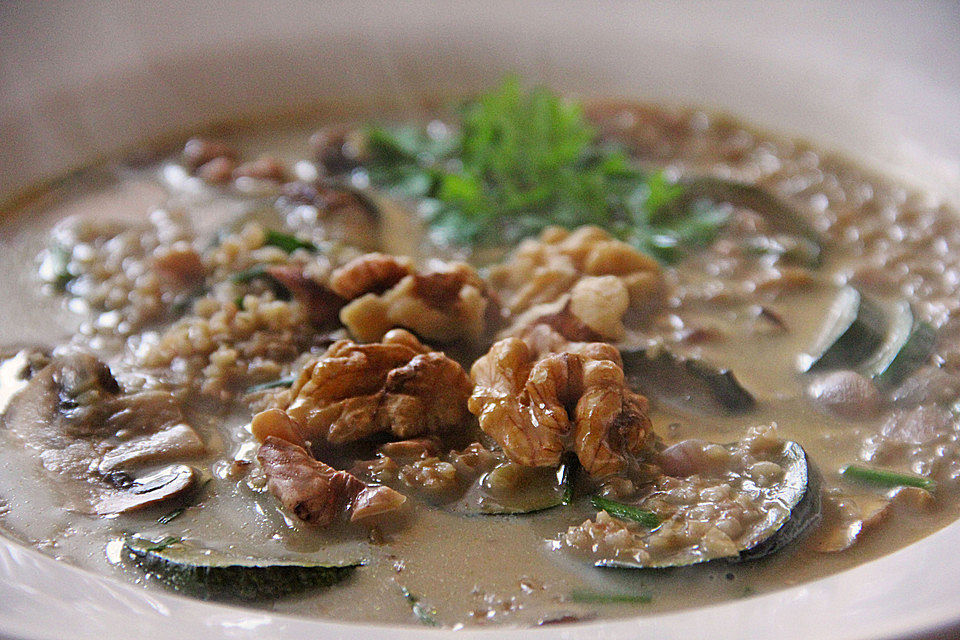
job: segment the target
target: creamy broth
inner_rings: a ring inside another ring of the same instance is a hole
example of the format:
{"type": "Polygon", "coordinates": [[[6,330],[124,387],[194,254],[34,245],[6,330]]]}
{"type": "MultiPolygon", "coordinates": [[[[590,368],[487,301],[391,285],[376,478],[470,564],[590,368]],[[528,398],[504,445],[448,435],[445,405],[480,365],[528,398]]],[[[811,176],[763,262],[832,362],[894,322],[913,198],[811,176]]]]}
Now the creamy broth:
{"type": "MultiPolygon", "coordinates": [[[[174,519],[158,524],[171,505],[99,518],[80,506],[82,492],[42,467],[37,449],[8,427],[0,432],[0,494],[5,535],[61,560],[150,589],[164,588],[122,557],[119,540],[133,532],[155,541],[171,535],[229,553],[263,558],[337,562],[361,558],[367,562],[338,584],[248,606],[328,619],[397,624],[418,624],[402,588],[417,597],[440,625],[527,625],[629,616],[696,607],[803,583],[875,559],[930,534],[959,517],[957,423],[951,408],[960,394],[957,326],[960,226],[954,213],[893,183],[802,144],[764,135],[721,115],[602,102],[589,111],[605,136],[625,141],[639,162],[675,175],[708,174],[757,185],[796,207],[824,238],[824,262],[810,269],[744,250],[741,241],[762,221],[738,207],[717,238],[673,264],[661,266],[667,295],[643,326],[628,326],[620,345],[630,347],[656,341],[683,355],[728,367],[757,401],[754,409],[735,415],[686,409],[682,389],[673,399],[651,391],[649,417],[661,447],[693,438],[723,444],[741,440],[752,426],[776,424],[776,437],[800,443],[821,478],[823,521],[792,544],[760,560],[741,563],[714,562],[662,571],[602,569],[557,546],[565,531],[597,516],[584,489],[570,505],[524,515],[464,515],[444,510],[412,490],[405,511],[370,529],[342,523],[317,528],[284,509],[256,477],[251,417],[266,405],[236,390],[300,372],[309,350],[319,357],[329,343],[306,331],[291,338],[294,353],[239,380],[198,393],[189,378],[220,375],[190,370],[179,377],[185,421],[203,438],[207,453],[186,463],[202,470],[205,482],[174,519]],[[884,307],[904,298],[937,332],[936,352],[897,386],[878,390],[875,409],[852,417],[842,403],[816,398],[816,375],[798,373],[797,359],[821,334],[826,308],[847,283],[884,307]],[[935,491],[900,491],[849,482],[839,472],[852,462],[936,480],[935,491]],[[588,601],[571,593],[643,595],[621,603],[588,601]]],[[[136,358],[178,319],[162,309],[146,319],[123,319],[123,306],[83,309],[82,295],[63,295],[40,283],[37,260],[49,246],[51,229],[66,217],[141,225],[157,236],[157,227],[171,226],[206,259],[218,229],[242,238],[244,220],[311,238],[337,265],[368,250],[411,255],[423,266],[432,258],[463,257],[464,252],[430,244],[404,202],[380,216],[373,239],[365,222],[350,218],[305,234],[308,222],[286,209],[286,221],[271,208],[279,192],[277,185],[255,185],[248,191],[209,184],[185,171],[175,154],[148,163],[119,161],[79,172],[6,217],[0,230],[0,295],[5,300],[0,345],[68,345],[95,354],[110,366],[124,389],[177,388],[177,376],[165,378],[136,358]]],[[[268,152],[309,182],[312,123],[221,135],[247,159],[268,152]]],[[[447,348],[466,368],[490,346],[490,339],[471,355],[447,348]]],[[[12,374],[1,382],[7,390],[25,383],[12,374]]],[[[492,259],[479,252],[473,256],[486,268],[503,256],[492,259]]],[[[350,452],[341,454],[337,468],[350,468],[350,452]]],[[[270,301],[270,292],[260,289],[249,295],[270,301]]],[[[140,235],[148,254],[156,249],[140,235]]]]}

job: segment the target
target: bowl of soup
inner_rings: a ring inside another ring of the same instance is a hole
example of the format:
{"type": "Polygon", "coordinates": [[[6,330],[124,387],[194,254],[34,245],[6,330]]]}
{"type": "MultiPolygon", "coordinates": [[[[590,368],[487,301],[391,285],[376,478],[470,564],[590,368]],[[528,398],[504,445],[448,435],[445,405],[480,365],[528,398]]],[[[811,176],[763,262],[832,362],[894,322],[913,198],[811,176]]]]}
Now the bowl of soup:
{"type": "MultiPolygon", "coordinates": [[[[787,30],[787,9],[756,16],[746,3],[693,16],[686,7],[514,6],[496,13],[411,6],[282,8],[268,25],[253,5],[240,5],[230,21],[196,6],[174,16],[146,8],[137,16],[85,7],[76,45],[50,47],[67,15],[44,5],[5,10],[13,36],[3,48],[18,71],[5,79],[0,114],[16,144],[0,165],[3,211],[2,432],[3,632],[14,637],[236,637],[304,635],[632,637],[640,630],[660,636],[773,637],[888,638],[949,631],[960,610],[953,580],[960,465],[957,308],[960,174],[955,126],[957,55],[934,74],[918,51],[883,41],[899,24],[892,11],[877,10],[862,33],[839,3],[787,30]]],[[[916,28],[949,39],[933,8],[916,17],[916,28]]]]}

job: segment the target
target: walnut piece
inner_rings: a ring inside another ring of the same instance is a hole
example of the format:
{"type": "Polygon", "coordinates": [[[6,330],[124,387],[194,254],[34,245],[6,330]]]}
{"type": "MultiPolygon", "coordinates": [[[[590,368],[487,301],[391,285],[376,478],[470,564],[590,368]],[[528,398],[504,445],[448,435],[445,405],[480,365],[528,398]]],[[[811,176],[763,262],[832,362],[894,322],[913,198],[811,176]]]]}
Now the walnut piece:
{"type": "Polygon", "coordinates": [[[338,269],[331,275],[330,284],[331,289],[343,298],[351,300],[368,293],[382,294],[397,284],[406,276],[414,272],[412,261],[408,258],[375,253],[371,253],[357,257],[338,269]]]}
{"type": "Polygon", "coordinates": [[[285,508],[304,521],[321,526],[327,526],[342,516],[349,516],[350,522],[358,522],[401,508],[406,501],[405,496],[385,486],[369,486],[346,471],[338,471],[322,462],[315,459],[302,447],[271,435],[260,447],[257,456],[267,478],[267,487],[285,508]]]}
{"type": "Polygon", "coordinates": [[[506,306],[515,320],[506,335],[518,336],[541,318],[569,339],[576,340],[588,339],[589,334],[582,328],[577,329],[577,322],[595,334],[594,339],[621,339],[624,334],[623,318],[628,312],[643,317],[659,306],[662,297],[663,279],[656,261],[597,227],[583,226],[571,233],[558,227],[550,227],[544,230],[539,238],[523,241],[505,262],[492,268],[490,274],[490,283],[504,298],[506,306]]]}
{"type": "Polygon", "coordinates": [[[345,339],[334,343],[325,354],[307,364],[291,388],[289,405],[283,410],[268,410],[254,416],[252,427],[255,436],[261,441],[271,434],[292,442],[319,441],[338,444],[355,441],[379,432],[386,432],[402,439],[442,432],[460,425],[469,419],[466,403],[471,391],[470,379],[459,364],[439,352],[430,351],[408,332],[398,328],[387,333],[382,343],[360,344],[345,339]]]}
{"type": "Polygon", "coordinates": [[[358,257],[334,272],[331,277],[331,288],[342,297],[353,300],[340,312],[340,319],[354,337],[361,341],[368,342],[379,340],[393,327],[405,327],[425,340],[447,344],[462,340],[477,342],[489,324],[489,319],[499,314],[499,308],[487,290],[486,285],[473,268],[463,263],[444,264],[432,271],[415,271],[409,259],[373,253],[358,257]]]}
{"type": "Polygon", "coordinates": [[[640,454],[647,442],[651,429],[646,398],[632,392],[625,383],[618,352],[607,344],[590,344],[569,345],[557,353],[550,353],[538,359],[536,353],[519,338],[507,338],[494,344],[488,353],[476,361],[470,371],[475,387],[468,406],[478,418],[482,430],[497,441],[511,460],[525,466],[557,466],[565,450],[575,452],[584,468],[594,477],[604,477],[621,471],[629,458],[640,454]]]}
{"type": "Polygon", "coordinates": [[[443,461],[436,457],[428,457],[403,466],[399,472],[399,477],[406,486],[428,494],[438,495],[451,494],[459,488],[456,466],[449,462],[443,461]]]}

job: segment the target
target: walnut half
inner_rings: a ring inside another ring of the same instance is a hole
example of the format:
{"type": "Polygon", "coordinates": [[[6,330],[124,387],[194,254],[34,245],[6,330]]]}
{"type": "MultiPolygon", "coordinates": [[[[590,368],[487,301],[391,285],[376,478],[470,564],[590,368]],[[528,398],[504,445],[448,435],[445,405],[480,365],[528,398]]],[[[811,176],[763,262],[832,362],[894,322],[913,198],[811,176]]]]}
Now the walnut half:
{"type": "Polygon", "coordinates": [[[594,477],[603,477],[623,470],[629,457],[639,455],[647,442],[651,429],[646,398],[632,392],[626,385],[616,350],[608,345],[583,344],[538,358],[522,340],[507,338],[494,344],[487,354],[475,362],[471,370],[475,387],[468,406],[478,418],[482,430],[497,441],[511,460],[525,466],[556,466],[565,450],[575,452],[584,468],[594,477]]]}
{"type": "Polygon", "coordinates": [[[338,444],[355,441],[380,432],[386,432],[403,439],[440,432],[459,426],[469,419],[466,403],[472,388],[469,377],[459,364],[439,352],[431,351],[405,330],[396,329],[387,333],[382,343],[358,344],[346,339],[336,342],[322,356],[307,364],[289,392],[290,400],[284,411],[268,410],[254,416],[252,427],[255,436],[262,441],[269,435],[276,435],[292,442],[319,441],[338,444]]]}
{"type": "Polygon", "coordinates": [[[490,320],[498,316],[499,308],[488,291],[486,285],[473,268],[463,263],[444,264],[432,271],[416,271],[409,259],[373,253],[360,256],[335,271],[331,277],[331,288],[339,295],[352,301],[341,310],[340,319],[356,339],[365,342],[380,340],[393,327],[404,327],[426,340],[447,344],[462,340],[476,342],[481,338],[490,320]]]}
{"type": "Polygon", "coordinates": [[[663,278],[656,261],[597,227],[584,226],[570,232],[558,227],[549,227],[536,239],[528,239],[521,243],[505,262],[491,268],[489,282],[502,296],[514,322],[506,335],[521,336],[529,327],[542,323],[551,324],[569,340],[582,340],[592,335],[593,339],[616,340],[623,338],[625,331],[623,320],[629,314],[643,318],[659,306],[663,295],[663,278]]]}

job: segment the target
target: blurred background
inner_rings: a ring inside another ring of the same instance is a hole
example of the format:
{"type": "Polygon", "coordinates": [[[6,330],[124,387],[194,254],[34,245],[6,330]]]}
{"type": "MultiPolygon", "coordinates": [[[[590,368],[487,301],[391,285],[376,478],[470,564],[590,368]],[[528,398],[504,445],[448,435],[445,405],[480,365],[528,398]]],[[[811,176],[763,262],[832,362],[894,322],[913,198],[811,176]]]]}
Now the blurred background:
{"type": "Polygon", "coordinates": [[[509,70],[579,93],[611,94],[722,107],[769,128],[804,135],[870,162],[907,167],[929,155],[939,159],[916,172],[916,178],[960,182],[960,22],[959,2],[765,2],[757,0],[714,2],[410,2],[274,2],[247,0],[225,2],[9,1],[0,2],[0,131],[4,131],[4,153],[0,155],[0,193],[162,131],[185,131],[211,120],[308,109],[319,96],[346,94],[414,107],[423,96],[467,92],[486,86],[509,70]]]}

